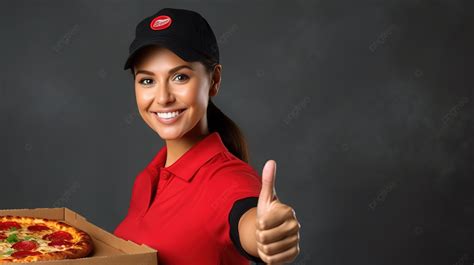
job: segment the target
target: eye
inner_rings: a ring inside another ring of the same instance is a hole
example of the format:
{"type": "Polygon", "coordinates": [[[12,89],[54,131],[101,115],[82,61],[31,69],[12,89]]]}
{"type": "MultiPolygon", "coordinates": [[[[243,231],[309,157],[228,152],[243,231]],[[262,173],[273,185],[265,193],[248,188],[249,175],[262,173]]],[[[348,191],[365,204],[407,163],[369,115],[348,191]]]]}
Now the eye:
{"type": "Polygon", "coordinates": [[[183,81],[189,79],[189,77],[187,75],[183,74],[179,74],[175,76],[175,80],[177,77],[185,77],[183,78],[185,79],[181,78],[182,79],[177,81],[183,81]]]}
{"type": "Polygon", "coordinates": [[[143,79],[142,79],[138,82],[141,84],[145,86],[147,86],[151,85],[153,81],[152,79],[145,78],[143,79]]]}

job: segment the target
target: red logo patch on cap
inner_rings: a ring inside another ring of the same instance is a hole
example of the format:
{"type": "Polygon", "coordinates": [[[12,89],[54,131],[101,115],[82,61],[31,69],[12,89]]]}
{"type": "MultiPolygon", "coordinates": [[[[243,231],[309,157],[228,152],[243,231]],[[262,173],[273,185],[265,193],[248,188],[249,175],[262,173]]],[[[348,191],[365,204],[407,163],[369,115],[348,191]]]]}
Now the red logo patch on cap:
{"type": "Polygon", "coordinates": [[[171,24],[172,20],[169,16],[163,15],[156,17],[152,20],[150,24],[150,28],[153,30],[162,30],[168,28],[171,24]]]}

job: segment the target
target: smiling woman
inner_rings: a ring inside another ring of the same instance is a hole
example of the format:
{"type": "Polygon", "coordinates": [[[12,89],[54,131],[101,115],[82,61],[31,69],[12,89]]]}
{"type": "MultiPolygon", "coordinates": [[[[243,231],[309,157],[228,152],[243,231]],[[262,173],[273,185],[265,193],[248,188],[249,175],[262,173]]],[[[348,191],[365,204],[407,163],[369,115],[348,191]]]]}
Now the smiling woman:
{"type": "MultiPolygon", "coordinates": [[[[238,126],[229,118],[212,102],[211,98],[217,95],[220,83],[222,67],[219,63],[205,58],[200,61],[192,62],[185,61],[173,52],[161,44],[154,44],[143,47],[130,60],[132,66],[130,70],[134,79],[136,98],[140,115],[148,125],[164,139],[169,139],[168,143],[173,143],[172,139],[180,139],[187,133],[186,137],[194,137],[194,140],[199,140],[210,132],[218,131],[229,151],[243,161],[248,162],[248,153],[247,146],[242,133],[238,126]]],[[[178,157],[170,157],[166,165],[172,164],[178,157]]],[[[168,156],[174,155],[169,153],[168,156]]]]}
{"type": "MultiPolygon", "coordinates": [[[[219,62],[219,54],[215,36],[206,20],[196,12],[182,9],[164,8],[154,15],[146,18],[137,25],[136,36],[130,47],[130,54],[125,66],[133,75],[136,100],[140,115],[147,125],[166,142],[145,169],[139,173],[135,180],[128,214],[114,231],[117,236],[156,248],[160,264],[249,264],[249,260],[262,263],[262,255],[267,262],[291,261],[298,254],[299,226],[290,207],[273,200],[273,181],[266,181],[264,186],[259,175],[248,163],[247,145],[240,128],[210,100],[217,95],[220,87],[222,66],[219,62]],[[257,221],[269,227],[257,229],[257,221]],[[278,210],[270,211],[271,206],[278,210]],[[261,238],[256,237],[261,231],[261,238]]],[[[272,174],[270,168],[265,175],[274,175],[275,166],[272,174]]]]}

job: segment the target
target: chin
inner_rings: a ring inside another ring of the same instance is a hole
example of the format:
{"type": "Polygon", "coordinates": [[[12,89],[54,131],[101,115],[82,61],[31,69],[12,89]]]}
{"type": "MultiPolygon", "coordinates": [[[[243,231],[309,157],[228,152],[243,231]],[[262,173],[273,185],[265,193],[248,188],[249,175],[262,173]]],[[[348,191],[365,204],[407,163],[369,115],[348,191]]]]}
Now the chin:
{"type": "Polygon", "coordinates": [[[174,128],[161,128],[163,127],[155,129],[155,130],[163,140],[173,140],[178,139],[182,137],[181,130],[174,128]]]}

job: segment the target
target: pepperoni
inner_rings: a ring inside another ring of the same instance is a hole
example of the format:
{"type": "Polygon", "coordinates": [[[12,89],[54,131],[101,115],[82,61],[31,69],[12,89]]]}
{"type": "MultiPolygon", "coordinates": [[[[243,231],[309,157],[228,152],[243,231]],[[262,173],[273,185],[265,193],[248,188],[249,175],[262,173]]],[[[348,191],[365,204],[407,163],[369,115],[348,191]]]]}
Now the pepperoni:
{"type": "Polygon", "coordinates": [[[56,232],[43,236],[43,239],[54,241],[65,240],[69,240],[73,239],[72,235],[69,233],[65,231],[56,231],[56,232]]]}
{"type": "Polygon", "coordinates": [[[6,239],[7,237],[7,235],[6,235],[2,232],[0,232],[0,240],[6,239]]]}
{"type": "Polygon", "coordinates": [[[8,230],[12,227],[14,227],[18,229],[22,228],[20,227],[22,226],[18,223],[13,221],[8,221],[4,222],[0,222],[0,230],[8,230]]]}
{"type": "Polygon", "coordinates": [[[23,258],[28,256],[41,255],[41,253],[39,252],[23,250],[21,250],[16,252],[15,252],[11,254],[12,257],[17,258],[23,258]]]}
{"type": "Polygon", "coordinates": [[[12,245],[12,249],[13,248],[17,250],[24,250],[26,251],[36,249],[38,245],[33,241],[21,241],[12,245]]]}
{"type": "Polygon", "coordinates": [[[53,241],[47,244],[50,246],[65,246],[69,247],[69,246],[73,245],[73,243],[65,240],[57,240],[53,241]]]}
{"type": "Polygon", "coordinates": [[[39,231],[50,230],[50,228],[49,227],[45,225],[40,224],[38,225],[34,225],[28,226],[28,230],[31,231],[36,231],[34,232],[39,231]]]}

